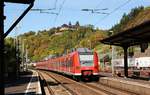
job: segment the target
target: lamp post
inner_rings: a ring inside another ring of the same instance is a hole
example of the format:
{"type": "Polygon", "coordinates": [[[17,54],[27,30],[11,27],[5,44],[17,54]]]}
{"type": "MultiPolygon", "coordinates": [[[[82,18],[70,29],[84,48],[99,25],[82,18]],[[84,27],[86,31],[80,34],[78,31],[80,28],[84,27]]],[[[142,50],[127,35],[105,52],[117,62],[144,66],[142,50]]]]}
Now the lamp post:
{"type": "MultiPolygon", "coordinates": [[[[114,51],[115,49],[113,45],[112,48],[112,53],[111,51],[112,55],[111,65],[112,71],[112,75],[113,77],[115,73],[114,72],[114,51]]],[[[113,35],[114,31],[110,31],[111,35],[113,35]]]]}
{"type": "Polygon", "coordinates": [[[26,48],[26,53],[25,54],[26,62],[25,67],[27,72],[28,70],[28,65],[27,65],[29,61],[28,58],[28,54],[27,45],[26,48]]]}
{"type": "Polygon", "coordinates": [[[22,41],[22,64],[23,72],[27,70],[27,56],[28,58],[27,54],[28,56],[27,51],[26,43],[27,39],[22,39],[21,43],[22,41]]]}
{"type": "Polygon", "coordinates": [[[24,73],[24,38],[22,41],[22,67],[24,73]]]}

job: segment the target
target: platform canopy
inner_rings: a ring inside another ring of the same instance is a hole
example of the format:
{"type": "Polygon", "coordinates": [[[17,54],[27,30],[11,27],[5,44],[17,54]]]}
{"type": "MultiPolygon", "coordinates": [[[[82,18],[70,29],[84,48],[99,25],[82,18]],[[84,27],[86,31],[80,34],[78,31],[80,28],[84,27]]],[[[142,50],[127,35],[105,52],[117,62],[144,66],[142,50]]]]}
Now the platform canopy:
{"type": "Polygon", "coordinates": [[[141,43],[145,43],[150,42],[150,19],[149,21],[143,22],[143,23],[132,28],[126,30],[122,32],[120,32],[111,36],[100,41],[101,42],[105,44],[114,45],[123,47],[126,46],[128,47],[141,44],[141,43]]]}
{"type": "Polygon", "coordinates": [[[15,3],[28,4],[30,4],[34,2],[34,0],[4,0],[4,2],[15,3]]]}

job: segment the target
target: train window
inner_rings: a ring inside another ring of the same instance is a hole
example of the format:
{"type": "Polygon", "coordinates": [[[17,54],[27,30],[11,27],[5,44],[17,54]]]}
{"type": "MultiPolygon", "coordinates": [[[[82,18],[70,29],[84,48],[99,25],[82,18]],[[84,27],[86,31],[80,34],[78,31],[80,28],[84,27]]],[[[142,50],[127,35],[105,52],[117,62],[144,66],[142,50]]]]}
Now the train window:
{"type": "Polygon", "coordinates": [[[80,55],[82,54],[79,55],[80,61],[81,66],[93,66],[94,65],[93,62],[93,55],[80,55]]]}
{"type": "Polygon", "coordinates": [[[73,58],[70,58],[69,61],[69,66],[72,67],[73,63],[73,58]]]}

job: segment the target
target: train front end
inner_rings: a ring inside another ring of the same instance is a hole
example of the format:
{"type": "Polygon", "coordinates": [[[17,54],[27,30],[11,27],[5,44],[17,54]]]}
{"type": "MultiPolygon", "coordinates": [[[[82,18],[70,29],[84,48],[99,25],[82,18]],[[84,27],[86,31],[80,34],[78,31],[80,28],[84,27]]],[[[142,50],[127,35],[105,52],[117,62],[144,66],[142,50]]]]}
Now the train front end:
{"type": "Polygon", "coordinates": [[[75,66],[79,68],[76,68],[76,72],[79,74],[81,74],[80,78],[84,80],[94,80],[98,81],[99,79],[99,72],[98,57],[96,52],[87,51],[89,52],[78,52],[78,56],[79,64],[75,64],[77,65],[75,66]]]}

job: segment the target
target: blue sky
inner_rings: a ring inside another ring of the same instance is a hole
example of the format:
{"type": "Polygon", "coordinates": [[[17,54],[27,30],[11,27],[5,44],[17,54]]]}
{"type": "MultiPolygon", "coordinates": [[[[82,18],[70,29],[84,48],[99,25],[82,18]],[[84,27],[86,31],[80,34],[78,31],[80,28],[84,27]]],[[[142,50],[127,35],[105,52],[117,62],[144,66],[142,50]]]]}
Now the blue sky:
{"type": "MultiPolygon", "coordinates": [[[[9,35],[9,36],[13,36],[25,33],[25,32],[34,31],[36,32],[40,30],[48,29],[59,26],[65,23],[69,23],[70,20],[73,25],[77,21],[81,22],[80,23],[80,25],[84,25],[91,24],[101,29],[108,29],[110,28],[117,23],[119,23],[120,20],[124,12],[125,13],[129,13],[133,7],[134,8],[140,6],[150,6],[150,0],[35,0],[35,3],[33,9],[38,8],[42,9],[46,9],[55,8],[55,10],[45,11],[48,12],[52,12],[59,13],[59,15],[51,14],[41,13],[38,11],[30,11],[22,20],[18,25],[9,35]],[[111,13],[107,16],[106,14],[99,14],[83,11],[80,10],[85,9],[105,9],[103,8],[108,8],[108,10],[102,10],[98,12],[100,12],[111,13]]],[[[5,3],[6,4],[5,9],[5,16],[7,16],[6,20],[5,21],[5,31],[7,31],[7,30],[15,20],[28,6],[28,5],[19,4],[15,4],[5,3]]]]}

